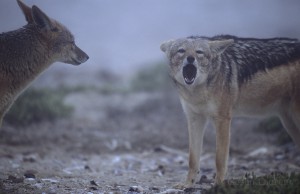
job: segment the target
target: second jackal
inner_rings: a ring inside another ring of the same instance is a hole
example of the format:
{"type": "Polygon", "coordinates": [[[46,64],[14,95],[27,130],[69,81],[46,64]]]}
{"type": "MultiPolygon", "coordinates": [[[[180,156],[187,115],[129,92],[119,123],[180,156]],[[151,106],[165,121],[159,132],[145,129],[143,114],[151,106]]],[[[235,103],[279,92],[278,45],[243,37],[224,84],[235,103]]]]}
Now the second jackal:
{"type": "Polygon", "coordinates": [[[12,31],[0,34],[0,128],[3,117],[20,93],[42,72],[55,62],[60,62],[78,65],[88,60],[88,55],[75,45],[74,37],[68,29],[57,21],[48,17],[47,15],[36,6],[29,7],[19,0],[17,0],[18,4],[23,12],[28,24],[17,30],[12,31]]]}

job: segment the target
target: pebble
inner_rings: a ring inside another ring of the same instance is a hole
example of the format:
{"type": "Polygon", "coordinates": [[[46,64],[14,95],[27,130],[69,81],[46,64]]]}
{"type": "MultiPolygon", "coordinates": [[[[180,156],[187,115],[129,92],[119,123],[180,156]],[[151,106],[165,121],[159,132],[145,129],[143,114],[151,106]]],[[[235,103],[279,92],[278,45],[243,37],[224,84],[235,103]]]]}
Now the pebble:
{"type": "Polygon", "coordinates": [[[99,190],[95,187],[93,186],[88,188],[91,188],[89,189],[96,191],[94,190],[99,190]]]}
{"type": "Polygon", "coordinates": [[[263,154],[269,153],[268,152],[269,150],[265,147],[261,147],[249,153],[248,156],[253,157],[263,154]]]}
{"type": "Polygon", "coordinates": [[[206,183],[211,183],[215,182],[211,179],[209,179],[206,175],[202,175],[199,181],[200,182],[196,182],[199,184],[206,183]]]}
{"type": "Polygon", "coordinates": [[[183,190],[175,189],[169,189],[160,193],[158,194],[184,194],[184,191],[183,190]]]}
{"type": "Polygon", "coordinates": [[[96,182],[93,180],[89,182],[91,183],[89,184],[96,186],[98,186],[96,182]]]}
{"type": "Polygon", "coordinates": [[[18,178],[14,176],[10,175],[8,176],[8,180],[12,182],[13,183],[23,183],[24,182],[24,178],[18,178]]]}
{"type": "Polygon", "coordinates": [[[28,179],[29,178],[35,179],[36,177],[33,171],[27,171],[24,173],[24,177],[28,179]]]}
{"type": "Polygon", "coordinates": [[[285,155],[281,154],[279,154],[275,156],[276,161],[277,160],[281,160],[285,159],[285,155]]]}
{"type": "Polygon", "coordinates": [[[140,186],[132,186],[129,188],[129,192],[135,192],[140,193],[144,191],[144,189],[140,186]]]}
{"type": "Polygon", "coordinates": [[[43,181],[52,183],[52,184],[60,182],[59,181],[54,179],[48,178],[43,178],[45,179],[40,179],[43,181]]]}
{"type": "Polygon", "coordinates": [[[34,186],[39,189],[42,189],[43,188],[43,184],[41,183],[36,183],[32,186],[34,186]]]}
{"type": "Polygon", "coordinates": [[[26,162],[33,163],[37,161],[37,156],[35,155],[27,155],[29,156],[24,156],[23,158],[23,162],[26,162]]]}

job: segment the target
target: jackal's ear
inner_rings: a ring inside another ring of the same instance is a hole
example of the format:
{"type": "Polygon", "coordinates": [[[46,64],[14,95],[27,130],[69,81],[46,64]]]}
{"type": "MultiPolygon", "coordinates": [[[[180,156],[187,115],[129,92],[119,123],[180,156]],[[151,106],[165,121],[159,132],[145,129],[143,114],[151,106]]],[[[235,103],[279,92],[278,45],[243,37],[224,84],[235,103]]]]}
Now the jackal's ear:
{"type": "Polygon", "coordinates": [[[17,2],[23,13],[27,22],[29,23],[33,23],[34,22],[33,20],[31,8],[29,7],[20,0],[17,0],[17,2]]]}
{"type": "Polygon", "coordinates": [[[161,51],[165,52],[166,53],[169,51],[174,41],[175,40],[168,40],[170,41],[166,41],[162,43],[160,47],[161,51]]]}
{"type": "Polygon", "coordinates": [[[36,6],[34,5],[32,8],[32,16],[35,24],[41,28],[44,29],[48,30],[52,30],[53,29],[53,25],[50,18],[42,11],[36,6]]]}
{"type": "Polygon", "coordinates": [[[220,54],[226,50],[228,46],[229,46],[234,43],[234,40],[232,39],[228,39],[226,40],[220,40],[210,41],[209,43],[210,49],[216,52],[218,53],[216,54],[220,54]]]}

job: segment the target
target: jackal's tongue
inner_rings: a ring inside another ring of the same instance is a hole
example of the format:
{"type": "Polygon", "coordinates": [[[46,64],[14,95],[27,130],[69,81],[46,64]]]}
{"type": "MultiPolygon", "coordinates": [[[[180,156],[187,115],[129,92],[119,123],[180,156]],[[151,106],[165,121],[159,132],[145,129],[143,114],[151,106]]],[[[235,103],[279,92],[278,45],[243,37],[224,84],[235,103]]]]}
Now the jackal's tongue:
{"type": "Polygon", "coordinates": [[[184,66],[183,69],[183,76],[186,83],[186,84],[190,84],[189,85],[193,83],[195,79],[197,72],[197,68],[192,64],[188,64],[184,66]]]}

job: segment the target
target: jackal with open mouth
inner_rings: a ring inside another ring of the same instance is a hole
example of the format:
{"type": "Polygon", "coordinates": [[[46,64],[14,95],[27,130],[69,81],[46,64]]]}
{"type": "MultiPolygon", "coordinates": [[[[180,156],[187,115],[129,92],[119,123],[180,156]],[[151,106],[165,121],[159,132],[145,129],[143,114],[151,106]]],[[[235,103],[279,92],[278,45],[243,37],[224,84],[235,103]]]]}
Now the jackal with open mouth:
{"type": "Polygon", "coordinates": [[[297,39],[283,38],[262,39],[248,38],[240,38],[228,35],[210,37],[199,37],[195,36],[167,41],[161,45],[161,50],[165,52],[170,62],[170,74],[178,90],[182,106],[188,121],[189,141],[189,169],[186,183],[181,187],[192,187],[196,180],[197,174],[199,174],[199,164],[205,126],[210,119],[216,128],[216,183],[221,183],[224,179],[226,172],[229,152],[230,136],[230,127],[232,118],[236,116],[278,116],[289,134],[296,144],[300,145],[300,43],[297,39]]]}

